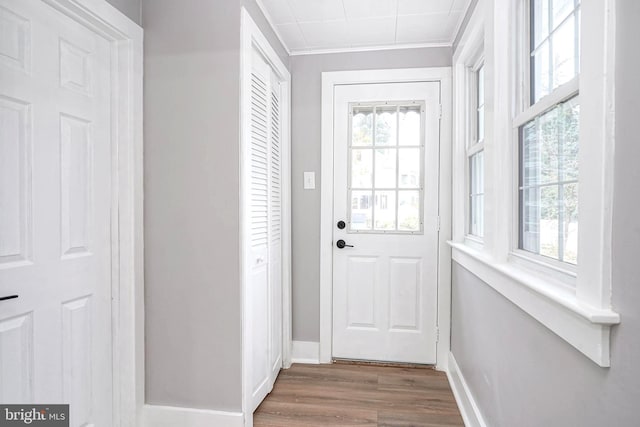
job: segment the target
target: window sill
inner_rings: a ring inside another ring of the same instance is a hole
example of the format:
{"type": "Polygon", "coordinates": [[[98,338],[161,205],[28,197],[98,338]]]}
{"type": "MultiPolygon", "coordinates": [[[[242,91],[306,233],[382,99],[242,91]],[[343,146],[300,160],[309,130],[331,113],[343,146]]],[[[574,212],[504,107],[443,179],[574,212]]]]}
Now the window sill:
{"type": "Polygon", "coordinates": [[[602,367],[610,367],[610,327],[621,322],[619,314],[611,310],[594,307],[578,300],[574,292],[552,283],[509,262],[497,262],[485,254],[463,243],[448,242],[452,248],[452,259],[471,272],[510,301],[544,325],[602,367]]]}

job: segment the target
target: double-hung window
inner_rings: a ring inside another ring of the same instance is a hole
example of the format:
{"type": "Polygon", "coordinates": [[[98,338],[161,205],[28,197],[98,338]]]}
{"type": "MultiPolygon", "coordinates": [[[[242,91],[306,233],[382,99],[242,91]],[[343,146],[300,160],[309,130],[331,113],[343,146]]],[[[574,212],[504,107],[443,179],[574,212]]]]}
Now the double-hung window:
{"type": "Polygon", "coordinates": [[[518,196],[517,247],[520,254],[574,272],[578,257],[578,182],[579,126],[580,106],[578,97],[580,64],[580,0],[530,0],[528,5],[529,27],[522,45],[522,73],[524,84],[520,93],[522,112],[515,118],[514,126],[518,134],[518,196]]]}
{"type": "Polygon", "coordinates": [[[470,117],[470,136],[467,150],[469,185],[469,198],[468,211],[469,215],[468,234],[477,238],[482,238],[484,234],[484,139],[485,133],[484,92],[484,64],[480,62],[472,70],[471,77],[469,106],[471,106],[470,117]]]}
{"type": "Polygon", "coordinates": [[[620,317],[611,307],[611,211],[615,126],[615,0],[480,0],[454,54],[456,93],[456,121],[452,185],[454,197],[452,259],[601,366],[610,366],[609,342],[611,326],[620,322],[620,317]],[[484,62],[475,60],[480,48],[485,49],[484,62]],[[484,115],[484,94],[488,120],[480,120],[484,115]],[[475,244],[482,235],[482,245],[475,244]]]}

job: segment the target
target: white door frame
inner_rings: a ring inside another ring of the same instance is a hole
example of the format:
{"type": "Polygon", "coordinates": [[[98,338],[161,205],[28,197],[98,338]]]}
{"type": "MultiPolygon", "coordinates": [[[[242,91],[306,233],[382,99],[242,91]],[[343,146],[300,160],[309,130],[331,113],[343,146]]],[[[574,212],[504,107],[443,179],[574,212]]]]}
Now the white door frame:
{"type": "Polygon", "coordinates": [[[251,407],[251,380],[249,367],[251,363],[251,354],[247,351],[250,335],[247,330],[250,298],[248,286],[249,281],[247,275],[248,258],[247,243],[250,233],[247,219],[250,212],[249,200],[245,197],[249,188],[249,166],[245,155],[248,151],[251,143],[251,78],[253,50],[257,49],[262,54],[281,82],[282,96],[282,168],[282,305],[283,312],[282,319],[282,361],[284,369],[291,366],[292,327],[291,286],[291,147],[290,141],[291,107],[291,76],[287,68],[253,20],[244,6],[241,11],[241,56],[240,149],[240,187],[241,191],[240,206],[241,227],[240,232],[240,269],[242,312],[242,379],[243,383],[242,406],[245,427],[253,426],[253,419],[251,407]]]}
{"type": "Polygon", "coordinates": [[[450,67],[439,67],[435,68],[422,68],[354,71],[322,72],[321,160],[321,223],[320,246],[320,341],[319,355],[320,363],[332,363],[332,305],[333,265],[333,183],[334,105],[335,87],[340,85],[412,82],[440,82],[442,112],[440,125],[439,192],[439,205],[440,231],[438,239],[438,318],[437,369],[446,371],[450,346],[451,278],[451,251],[447,243],[451,238],[451,145],[452,124],[451,119],[452,97],[452,72],[450,67]]]}
{"type": "Polygon", "coordinates": [[[112,56],[111,75],[112,82],[111,105],[112,182],[111,217],[112,307],[113,379],[113,422],[115,427],[134,427],[141,424],[140,419],[142,406],[144,402],[144,327],[143,236],[143,97],[143,29],[104,0],[41,0],[66,16],[80,23],[103,37],[110,43],[112,56]]]}

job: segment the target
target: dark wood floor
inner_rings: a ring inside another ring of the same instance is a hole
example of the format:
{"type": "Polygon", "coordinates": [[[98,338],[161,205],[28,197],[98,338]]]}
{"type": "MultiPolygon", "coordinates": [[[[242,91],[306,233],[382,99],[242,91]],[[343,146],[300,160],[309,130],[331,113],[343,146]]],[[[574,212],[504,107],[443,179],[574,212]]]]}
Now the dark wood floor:
{"type": "Polygon", "coordinates": [[[379,426],[410,427],[462,426],[464,425],[445,374],[431,369],[344,364],[322,365],[303,365],[295,364],[290,369],[281,371],[273,390],[254,413],[254,423],[255,427],[318,426],[379,426]]]}

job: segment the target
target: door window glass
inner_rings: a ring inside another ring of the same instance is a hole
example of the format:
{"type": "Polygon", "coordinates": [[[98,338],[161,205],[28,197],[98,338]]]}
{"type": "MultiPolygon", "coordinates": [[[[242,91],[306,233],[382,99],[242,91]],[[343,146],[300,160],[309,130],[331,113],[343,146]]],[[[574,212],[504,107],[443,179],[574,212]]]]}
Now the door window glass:
{"type": "Polygon", "coordinates": [[[349,180],[349,232],[394,233],[422,233],[424,131],[424,103],[409,101],[397,103],[382,102],[350,105],[349,180]]]}

